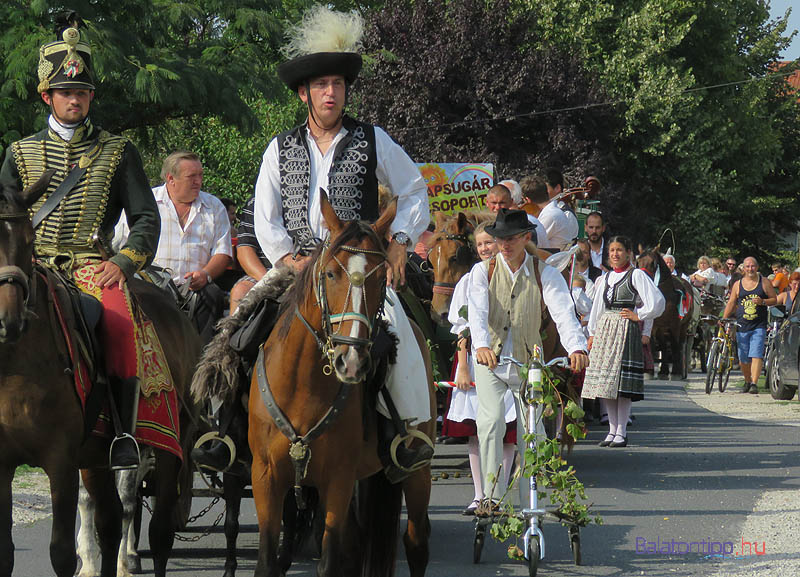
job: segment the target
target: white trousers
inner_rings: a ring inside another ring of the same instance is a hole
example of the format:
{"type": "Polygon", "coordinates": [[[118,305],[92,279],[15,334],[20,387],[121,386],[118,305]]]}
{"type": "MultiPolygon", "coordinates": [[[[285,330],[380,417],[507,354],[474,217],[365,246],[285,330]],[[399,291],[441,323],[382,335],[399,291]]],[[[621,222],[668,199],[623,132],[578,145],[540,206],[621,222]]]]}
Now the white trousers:
{"type": "MultiPolygon", "coordinates": [[[[396,364],[390,366],[386,386],[401,419],[409,421],[410,426],[432,420],[429,391],[432,386],[428,381],[423,357],[406,314],[395,291],[391,287],[387,287],[383,318],[390,324],[389,328],[399,339],[396,364]]],[[[378,412],[387,418],[391,417],[382,395],[378,395],[377,406],[378,412]]]]}
{"type": "MultiPolygon", "coordinates": [[[[485,366],[474,363],[478,404],[476,423],[482,472],[484,479],[483,491],[487,498],[491,492],[493,499],[498,500],[504,496],[507,490],[507,472],[500,470],[503,463],[503,439],[506,429],[504,396],[507,390],[511,389],[515,402],[517,418],[517,447],[520,454],[520,463],[524,463],[524,454],[527,444],[524,439],[527,416],[527,407],[521,403],[519,393],[519,377],[510,383],[503,380],[485,366]]],[[[529,484],[527,478],[519,478],[518,485],[521,506],[528,506],[529,484]]],[[[536,442],[543,441],[546,435],[542,419],[543,408],[540,404],[537,409],[536,442]]]]}

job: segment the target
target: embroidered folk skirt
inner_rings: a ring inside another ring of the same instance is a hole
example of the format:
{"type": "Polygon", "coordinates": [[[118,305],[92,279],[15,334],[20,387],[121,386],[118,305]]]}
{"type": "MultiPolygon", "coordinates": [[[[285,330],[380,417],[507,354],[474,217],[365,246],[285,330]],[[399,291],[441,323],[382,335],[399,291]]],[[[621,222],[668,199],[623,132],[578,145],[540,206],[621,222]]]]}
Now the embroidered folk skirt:
{"type": "Polygon", "coordinates": [[[620,396],[628,397],[635,401],[643,399],[644,386],[643,377],[643,353],[639,323],[630,321],[622,317],[619,310],[607,310],[600,319],[594,338],[581,397],[590,399],[597,398],[615,399],[620,396]]]}

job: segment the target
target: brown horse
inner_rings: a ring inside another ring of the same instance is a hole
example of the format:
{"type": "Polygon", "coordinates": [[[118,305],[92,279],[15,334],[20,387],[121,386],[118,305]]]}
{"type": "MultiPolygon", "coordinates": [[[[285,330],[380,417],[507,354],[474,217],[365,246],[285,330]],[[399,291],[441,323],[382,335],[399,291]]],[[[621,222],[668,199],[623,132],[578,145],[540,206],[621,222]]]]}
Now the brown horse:
{"type": "MultiPolygon", "coordinates": [[[[300,485],[315,487],[319,492],[320,514],[325,521],[318,575],[365,575],[376,577],[392,574],[401,501],[401,489],[405,491],[409,522],[404,538],[411,575],[423,575],[427,564],[430,526],[427,513],[431,480],[429,466],[414,472],[402,484],[390,485],[377,458],[376,428],[365,377],[369,371],[372,331],[384,298],[386,256],[383,242],[397,208],[394,201],[372,227],[361,222],[341,223],[323,194],[321,206],[330,237],[315,253],[287,296],[276,327],[263,347],[251,385],[249,401],[249,442],[253,458],[252,483],[260,533],[259,555],[255,574],[264,577],[281,575],[277,554],[285,495],[295,486],[295,495],[303,494],[300,485]],[[353,502],[354,488],[360,478],[358,496],[353,502]],[[264,388],[272,391],[272,399],[265,395],[264,388]],[[274,418],[274,406],[283,413],[274,418]]],[[[426,358],[428,353],[418,333],[418,343],[426,358]]]]}
{"type": "Polygon", "coordinates": [[[671,273],[657,247],[643,252],[637,259],[637,266],[645,271],[651,276],[666,300],[665,309],[661,316],[654,320],[652,332],[653,351],[660,351],[661,360],[660,375],[665,376],[669,373],[666,352],[671,351],[672,378],[686,379],[691,352],[691,338],[694,333],[700,305],[690,284],[683,279],[671,273]],[[692,309],[681,318],[679,311],[680,302],[683,294],[692,295],[692,309]]]}
{"type": "MultiPolygon", "coordinates": [[[[75,524],[78,495],[78,470],[82,469],[84,484],[98,505],[95,520],[102,553],[102,577],[116,575],[117,554],[121,535],[121,506],[115,490],[113,474],[108,468],[109,439],[85,435],[84,416],[76,392],[69,359],[64,356],[65,344],[52,311],[46,282],[33,270],[32,257],[34,233],[27,210],[47,188],[44,179],[24,191],[4,190],[0,196],[0,531],[0,577],[10,577],[13,567],[11,483],[16,469],[21,464],[43,467],[50,480],[53,517],[50,555],[55,574],[61,577],[71,577],[76,570],[75,524]]],[[[199,339],[186,318],[159,289],[131,279],[130,286],[148,317],[153,320],[167,358],[179,396],[189,384],[201,347],[199,339]]],[[[181,475],[181,460],[174,455],[158,450],[156,458],[157,475],[152,478],[157,501],[149,532],[156,576],[164,575],[174,539],[174,514],[180,488],[187,495],[189,475],[181,475]]],[[[189,433],[185,404],[181,413],[183,442],[189,433]]]]}

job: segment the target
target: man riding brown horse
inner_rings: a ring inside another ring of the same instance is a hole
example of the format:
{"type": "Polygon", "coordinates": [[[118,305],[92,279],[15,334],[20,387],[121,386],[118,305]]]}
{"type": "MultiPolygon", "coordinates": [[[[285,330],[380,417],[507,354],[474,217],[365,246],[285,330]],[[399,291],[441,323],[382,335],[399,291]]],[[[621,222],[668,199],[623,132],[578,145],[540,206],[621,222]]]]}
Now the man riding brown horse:
{"type": "Polygon", "coordinates": [[[0,174],[3,187],[21,189],[30,185],[49,169],[55,170],[48,189],[31,208],[35,232],[34,255],[38,260],[59,271],[82,291],[98,300],[104,311],[99,326],[101,337],[109,346],[105,353],[105,368],[111,381],[117,384],[108,390],[119,402],[121,419],[114,418],[116,438],[111,450],[111,467],[115,469],[136,468],[139,462],[138,448],[133,437],[140,388],[151,391],[171,389],[171,378],[163,353],[150,323],[136,321],[126,279],[151,262],[159,237],[159,214],[137,150],[127,139],[109,133],[94,125],[88,116],[95,89],[91,71],[91,48],[81,40],[80,18],[71,12],[57,29],[59,39],[40,47],[38,68],[40,96],[50,109],[47,127],[38,133],[13,143],[8,150],[0,174]],[[123,208],[127,211],[131,234],[118,254],[106,259],[102,239],[110,237],[123,208]]]}

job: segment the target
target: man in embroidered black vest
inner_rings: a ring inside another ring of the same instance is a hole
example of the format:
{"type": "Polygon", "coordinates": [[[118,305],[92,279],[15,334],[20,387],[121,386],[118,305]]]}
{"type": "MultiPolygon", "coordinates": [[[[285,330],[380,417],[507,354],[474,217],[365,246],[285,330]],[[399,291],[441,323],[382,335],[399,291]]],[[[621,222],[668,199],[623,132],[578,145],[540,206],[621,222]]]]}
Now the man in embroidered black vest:
{"type": "MultiPolygon", "coordinates": [[[[340,219],[374,221],[378,216],[378,183],[387,186],[398,198],[397,213],[391,228],[392,239],[388,248],[390,286],[384,314],[399,337],[397,369],[391,367],[386,388],[390,393],[400,419],[414,425],[431,419],[424,364],[407,318],[392,288],[403,283],[407,251],[430,223],[426,185],[413,161],[382,129],[356,120],[344,114],[348,93],[361,68],[362,60],[358,51],[363,24],[357,13],[336,13],[320,5],[308,11],[299,25],[291,31],[291,40],[285,51],[289,59],[278,67],[278,75],[308,107],[308,122],[274,138],[265,152],[255,189],[255,229],[259,243],[270,262],[300,270],[306,265],[308,251],[328,235],[320,209],[320,189],[324,189],[330,202],[340,219]],[[313,48],[307,45],[309,36],[317,40],[313,48]]],[[[386,447],[395,435],[389,409],[379,396],[379,432],[382,457],[386,457],[386,447]]],[[[402,467],[413,468],[432,458],[432,446],[413,451],[404,447],[397,457],[402,467]]]]}
{"type": "Polygon", "coordinates": [[[112,445],[111,467],[115,469],[135,468],[139,463],[138,449],[131,435],[135,427],[140,377],[158,373],[161,362],[166,369],[166,359],[145,356],[137,343],[141,333],[134,327],[125,280],[151,261],[159,239],[159,214],[137,150],[127,139],[110,134],[93,125],[88,115],[95,88],[91,75],[91,49],[81,39],[78,16],[72,13],[62,17],[57,32],[60,40],[41,46],[38,69],[40,98],[51,108],[47,128],[12,144],[8,150],[0,174],[3,185],[21,189],[33,183],[48,169],[56,169],[47,191],[32,207],[36,232],[34,250],[36,258],[59,269],[83,291],[99,299],[105,312],[98,327],[107,346],[105,361],[121,410],[123,432],[112,445]],[[115,224],[124,208],[128,216],[130,235],[119,253],[105,260],[96,238],[112,238],[115,224]],[[42,208],[50,197],[58,198],[61,182],[77,175],[76,180],[53,209],[42,208]],[[137,375],[137,366],[142,367],[143,375],[137,375]]]}

